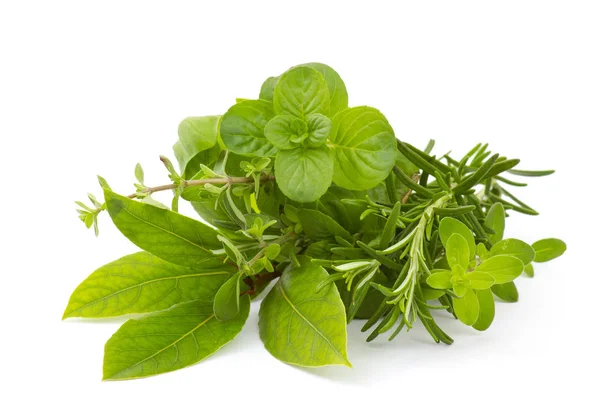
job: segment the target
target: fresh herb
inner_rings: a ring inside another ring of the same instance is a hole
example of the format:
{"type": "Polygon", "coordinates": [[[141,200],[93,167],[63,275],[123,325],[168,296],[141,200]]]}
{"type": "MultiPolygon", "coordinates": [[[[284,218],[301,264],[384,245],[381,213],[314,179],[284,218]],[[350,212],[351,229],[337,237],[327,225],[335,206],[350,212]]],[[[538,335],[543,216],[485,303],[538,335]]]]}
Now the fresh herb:
{"type": "Polygon", "coordinates": [[[439,313],[448,312],[466,325],[481,331],[488,329],[494,320],[496,298],[515,303],[519,296],[514,280],[523,274],[534,276],[533,263],[543,263],[564,254],[567,246],[558,239],[543,239],[530,245],[515,238],[504,239],[506,213],[510,211],[536,216],[537,212],[506,189],[527,185],[505,177],[505,173],[525,177],[545,176],[554,172],[514,170],[519,161],[491,153],[487,144],[478,144],[461,158],[433,155],[433,140],[422,150],[397,139],[387,119],[375,108],[363,106],[349,108],[346,87],[338,74],[325,64],[314,63],[297,66],[263,83],[258,100],[239,99],[222,116],[188,117],[179,125],[177,142],[173,148],[180,169],[161,156],[171,182],[158,186],[147,186],[142,165],[135,165],[135,193],[125,196],[115,193],[104,178],[98,178],[104,194],[104,204],[89,194],[90,206],[78,201],[80,219],[98,234],[98,217],[105,209],[120,232],[142,250],[101,267],[75,289],[63,317],[100,318],[131,314],[146,314],[126,322],[105,344],[104,379],[116,380],[149,376],[193,365],[235,338],[247,319],[252,299],[268,289],[259,311],[259,334],[269,352],[282,361],[300,366],[351,365],[347,355],[346,324],[355,319],[364,319],[368,342],[389,331],[389,339],[421,322],[434,341],[451,344],[454,340],[435,323],[439,313]],[[177,213],[181,201],[189,201],[204,223],[177,213]],[[156,201],[151,195],[160,191],[173,191],[170,208],[156,201]]]}

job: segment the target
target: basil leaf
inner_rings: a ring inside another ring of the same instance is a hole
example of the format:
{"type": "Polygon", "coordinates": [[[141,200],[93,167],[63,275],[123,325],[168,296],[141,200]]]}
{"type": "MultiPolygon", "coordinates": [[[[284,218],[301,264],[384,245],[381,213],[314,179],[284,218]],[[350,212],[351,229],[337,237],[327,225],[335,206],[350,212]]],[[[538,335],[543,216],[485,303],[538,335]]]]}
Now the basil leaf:
{"type": "Polygon", "coordinates": [[[99,268],[81,283],[74,291],[64,312],[63,319],[74,317],[97,318],[111,317],[133,313],[144,313],[166,309],[176,304],[193,300],[211,301],[219,288],[232,273],[233,267],[215,258],[214,268],[201,270],[175,265],[145,252],[137,252],[123,257],[99,268]]]}
{"type": "Polygon", "coordinates": [[[331,184],[333,173],[333,162],[331,157],[331,153],[327,147],[323,146],[315,149],[298,148],[290,150],[281,150],[277,155],[275,161],[275,174],[276,182],[279,188],[286,196],[292,200],[303,203],[315,201],[325,193],[331,184]]]}
{"type": "Polygon", "coordinates": [[[221,244],[217,239],[217,231],[202,223],[169,210],[138,202],[105,189],[104,194],[108,211],[115,225],[125,237],[144,250],[148,251],[164,260],[183,266],[202,268],[206,264],[214,263],[215,256],[211,253],[209,249],[221,249],[221,244]]]}
{"type": "Polygon", "coordinates": [[[276,149],[271,142],[267,140],[264,134],[264,129],[267,124],[275,115],[273,111],[273,107],[271,103],[263,100],[247,100],[232,106],[223,116],[220,126],[220,134],[223,142],[227,148],[233,152],[243,155],[266,156],[272,156],[276,154],[276,149]]]}
{"type": "Polygon", "coordinates": [[[265,80],[262,85],[260,90],[259,99],[265,100],[271,102],[273,101],[273,97],[274,89],[280,77],[278,76],[276,77],[270,77],[265,80]]]}
{"type": "Polygon", "coordinates": [[[515,257],[506,255],[496,255],[484,261],[476,267],[476,271],[486,272],[493,276],[496,280],[496,284],[503,284],[512,281],[518,277],[523,271],[524,266],[521,260],[515,257]]]}
{"type": "Polygon", "coordinates": [[[473,326],[476,330],[483,331],[489,328],[491,325],[495,316],[495,304],[491,288],[483,290],[479,290],[476,292],[479,305],[479,314],[478,318],[476,322],[473,326]]]}
{"type": "Polygon", "coordinates": [[[487,214],[486,219],[486,223],[489,227],[495,231],[495,233],[489,235],[490,241],[494,244],[500,241],[504,235],[505,225],[505,211],[503,205],[500,203],[494,203],[490,208],[487,214]]]}
{"type": "Polygon", "coordinates": [[[444,271],[434,272],[428,277],[426,281],[429,286],[435,289],[448,289],[452,288],[451,279],[452,275],[451,271],[443,270],[444,271]]]}
{"type": "Polygon", "coordinates": [[[220,116],[206,116],[202,117],[189,117],[185,119],[179,124],[178,131],[179,140],[173,147],[174,153],[179,164],[181,172],[185,178],[189,178],[196,172],[188,171],[191,161],[200,153],[212,148],[217,144],[218,128],[220,116]]]}
{"type": "Polygon", "coordinates": [[[501,255],[507,255],[515,257],[521,260],[524,265],[528,264],[534,260],[536,253],[533,247],[522,241],[517,239],[505,239],[493,245],[490,251],[490,256],[501,255]]]}
{"type": "Polygon", "coordinates": [[[333,125],[329,137],[330,142],[329,146],[333,149],[334,162],[335,162],[333,180],[337,185],[350,190],[366,190],[374,187],[386,178],[394,165],[396,157],[396,140],[393,130],[384,116],[376,109],[370,107],[362,106],[347,109],[335,115],[332,121],[333,125]]]}
{"type": "Polygon", "coordinates": [[[310,263],[305,263],[300,267],[286,269],[279,280],[262,302],[259,314],[259,332],[266,349],[277,359],[291,364],[303,366],[319,366],[337,364],[352,366],[347,358],[346,343],[347,338],[345,309],[336,285],[328,285],[317,293],[318,284],[328,278],[329,274],[321,267],[310,263]]]}
{"type": "Polygon", "coordinates": [[[331,240],[335,238],[335,236],[339,236],[352,243],[354,240],[351,234],[340,225],[333,219],[327,215],[316,210],[306,209],[299,209],[297,213],[298,218],[303,228],[303,230],[309,238],[316,241],[325,240],[331,240]]]}
{"type": "Polygon", "coordinates": [[[291,69],[284,73],[277,83],[274,90],[273,101],[274,110],[278,114],[285,114],[294,116],[303,119],[314,113],[329,115],[329,104],[330,100],[327,84],[323,76],[312,67],[299,66],[291,69]]]}
{"type": "Polygon", "coordinates": [[[241,273],[238,272],[232,276],[220,287],[215,296],[213,310],[216,318],[220,321],[226,321],[234,318],[239,313],[240,305],[240,287],[241,273]]]}
{"type": "Polygon", "coordinates": [[[535,257],[534,262],[541,263],[549,261],[562,255],[566,250],[566,244],[562,240],[553,238],[550,238],[537,241],[532,246],[535,251],[535,257]]]}
{"type": "Polygon", "coordinates": [[[469,245],[463,236],[455,233],[450,236],[446,243],[446,258],[450,267],[455,275],[458,273],[466,271],[468,267],[470,258],[469,255],[469,245]]]}
{"type": "Polygon", "coordinates": [[[333,68],[321,63],[306,63],[301,66],[307,66],[315,69],[323,76],[327,84],[330,97],[330,111],[329,115],[334,115],[340,111],[348,107],[348,95],[345,84],[338,73],[333,68]]]}
{"type": "Polygon", "coordinates": [[[458,234],[462,236],[467,242],[469,249],[469,259],[473,258],[476,252],[476,246],[474,238],[472,233],[470,229],[464,224],[460,221],[454,218],[450,217],[446,217],[441,220],[440,224],[439,229],[440,238],[445,248],[448,240],[452,234],[458,234]]]}
{"type": "Polygon", "coordinates": [[[474,324],[477,320],[479,315],[479,303],[476,293],[471,289],[467,289],[463,297],[453,298],[453,304],[454,312],[458,319],[466,325],[470,326],[474,324]]]}
{"type": "Polygon", "coordinates": [[[199,301],[195,301],[177,305],[167,310],[149,315],[140,319],[127,321],[106,343],[103,371],[103,380],[118,380],[150,376],[179,369],[194,364],[210,355],[229,342],[240,332],[248,316],[250,303],[249,296],[244,296],[240,302],[240,312],[235,319],[224,322],[218,321],[213,315],[212,304],[199,301]]]}
{"type": "Polygon", "coordinates": [[[291,141],[292,137],[300,137],[305,134],[305,140],[308,135],[306,122],[298,118],[288,115],[278,115],[269,121],[265,127],[264,132],[265,137],[275,146],[281,149],[291,149],[302,146],[302,142],[297,142],[291,141]]]}
{"type": "Polygon", "coordinates": [[[330,119],[324,115],[320,114],[312,114],[306,120],[308,136],[304,144],[308,147],[315,148],[320,146],[326,143],[328,137],[331,131],[332,123],[330,119]]]}
{"type": "Polygon", "coordinates": [[[502,300],[508,302],[517,302],[519,297],[517,288],[514,282],[509,282],[502,284],[497,284],[491,287],[492,292],[502,300]]]}
{"type": "Polygon", "coordinates": [[[469,279],[471,288],[478,290],[483,290],[488,289],[495,284],[495,278],[490,274],[485,272],[479,271],[474,271],[466,274],[465,277],[469,279]]]}

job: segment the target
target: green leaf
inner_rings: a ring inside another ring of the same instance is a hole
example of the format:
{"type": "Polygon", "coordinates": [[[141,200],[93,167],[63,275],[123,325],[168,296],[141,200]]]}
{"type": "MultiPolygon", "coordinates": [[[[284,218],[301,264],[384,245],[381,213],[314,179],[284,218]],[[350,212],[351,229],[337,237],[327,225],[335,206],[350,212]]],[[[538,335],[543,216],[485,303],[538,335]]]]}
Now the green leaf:
{"type": "Polygon", "coordinates": [[[566,250],[566,244],[562,240],[554,238],[550,238],[537,241],[532,246],[535,251],[535,257],[534,262],[541,263],[549,261],[562,255],[566,250]]]}
{"type": "Polygon", "coordinates": [[[212,304],[199,301],[184,303],[140,319],[128,321],[106,342],[103,371],[103,380],[118,380],[145,377],[175,370],[192,365],[205,358],[232,340],[241,330],[248,316],[250,303],[249,296],[245,296],[241,299],[240,312],[235,319],[227,321],[218,321],[213,314],[212,304]]]}
{"type": "Polygon", "coordinates": [[[487,214],[486,219],[486,223],[489,227],[495,231],[495,233],[489,235],[490,241],[494,244],[500,241],[504,235],[505,225],[505,211],[503,205],[500,203],[494,203],[490,208],[487,214]]]}
{"type": "Polygon", "coordinates": [[[351,366],[347,358],[346,343],[347,338],[345,309],[336,285],[328,285],[317,293],[318,285],[330,275],[321,267],[310,263],[305,263],[300,267],[286,269],[281,278],[262,302],[259,314],[259,328],[260,336],[267,350],[276,358],[287,363],[303,366],[319,366],[337,364],[351,366]]]}
{"type": "Polygon", "coordinates": [[[137,163],[135,167],[135,176],[137,180],[140,184],[143,184],[144,182],[144,172],[142,166],[139,164],[141,163],[137,163]]]}
{"type": "Polygon", "coordinates": [[[503,284],[497,284],[491,287],[493,293],[501,299],[507,302],[518,302],[518,291],[514,282],[508,282],[503,284]]]}
{"type": "Polygon", "coordinates": [[[299,66],[291,69],[284,73],[275,86],[273,98],[273,105],[276,113],[290,115],[303,119],[314,113],[329,115],[329,103],[330,101],[327,83],[322,75],[312,67],[299,66]]]}
{"type": "Polygon", "coordinates": [[[479,271],[475,271],[466,273],[465,278],[469,279],[471,288],[478,290],[482,290],[489,289],[495,282],[495,278],[490,274],[485,272],[479,271]]]}
{"type": "Polygon", "coordinates": [[[200,153],[212,148],[217,144],[217,139],[220,116],[205,116],[201,117],[189,117],[185,119],[179,124],[178,131],[179,140],[172,146],[183,176],[187,178],[191,177],[196,172],[188,171],[188,167],[192,164],[192,160],[200,153]]]}
{"type": "Polygon", "coordinates": [[[363,106],[346,109],[336,114],[332,121],[333,125],[329,137],[330,143],[328,144],[333,150],[335,165],[333,179],[334,183],[349,190],[366,190],[374,187],[385,179],[389,174],[396,160],[396,139],[392,128],[385,117],[376,109],[370,107],[363,106]]]}
{"type": "Polygon", "coordinates": [[[435,289],[448,289],[452,288],[451,279],[452,275],[451,271],[443,270],[444,271],[433,272],[427,279],[427,284],[431,287],[435,289]]]}
{"type": "Polygon", "coordinates": [[[333,68],[321,63],[307,63],[301,65],[314,68],[320,73],[321,73],[327,83],[330,99],[330,111],[329,115],[333,116],[340,111],[348,107],[348,95],[345,84],[338,73],[333,68]]]}
{"type": "Polygon", "coordinates": [[[217,292],[214,299],[214,304],[213,308],[215,316],[219,321],[226,321],[235,318],[239,312],[240,308],[240,289],[241,273],[237,272],[226,281],[217,292]]]}
{"type": "Polygon", "coordinates": [[[297,138],[304,137],[305,140],[308,136],[307,130],[308,128],[306,122],[298,118],[288,115],[278,115],[269,121],[265,127],[264,132],[265,137],[275,146],[281,149],[291,149],[302,146],[302,142],[292,141],[292,138],[297,138]]]}
{"type": "Polygon", "coordinates": [[[354,240],[351,234],[340,225],[333,219],[327,215],[319,211],[310,209],[301,209],[297,211],[297,216],[302,226],[304,231],[309,238],[315,241],[326,240],[332,240],[337,236],[341,237],[346,240],[352,243],[354,240]]]}
{"type": "Polygon", "coordinates": [[[446,217],[441,220],[440,224],[439,229],[440,238],[444,247],[447,247],[447,242],[452,234],[458,234],[462,236],[467,242],[469,249],[469,260],[473,258],[476,252],[476,246],[474,238],[472,233],[470,229],[464,224],[460,221],[454,218],[450,217],[446,217]]]}
{"type": "Polygon", "coordinates": [[[280,77],[278,76],[276,77],[270,77],[265,80],[262,85],[260,90],[259,99],[265,100],[271,102],[273,101],[273,97],[274,89],[280,77]]]}
{"type": "Polygon", "coordinates": [[[465,272],[469,265],[470,258],[469,249],[469,245],[462,235],[453,233],[446,242],[446,259],[454,274],[461,271],[465,272]]]}
{"type": "Polygon", "coordinates": [[[217,260],[213,268],[201,270],[175,265],[145,252],[138,252],[121,258],[97,269],[75,289],[64,312],[63,319],[74,317],[97,318],[111,317],[133,313],[144,313],[166,309],[178,303],[196,300],[211,301],[219,288],[233,272],[234,268],[217,260]]]}
{"type": "Polygon", "coordinates": [[[221,244],[217,239],[217,231],[210,227],[200,222],[171,211],[132,200],[105,189],[104,194],[108,211],[116,227],[120,230],[122,234],[139,247],[167,261],[184,266],[202,268],[206,265],[215,263],[215,257],[209,250],[221,248],[221,244]]]}
{"type": "Polygon", "coordinates": [[[478,243],[476,247],[476,253],[480,260],[481,261],[482,261],[486,260],[489,256],[489,252],[486,247],[483,243],[478,243]]]}
{"type": "Polygon", "coordinates": [[[506,255],[496,255],[486,260],[477,266],[476,270],[482,272],[486,272],[494,277],[496,284],[503,284],[512,281],[518,277],[523,271],[524,266],[521,260],[515,257],[506,255]]]}
{"type": "Polygon", "coordinates": [[[463,297],[457,298],[453,298],[453,305],[454,311],[458,319],[466,325],[470,326],[474,324],[477,320],[479,315],[479,302],[476,294],[472,289],[468,289],[465,293],[463,297]]]}
{"type": "Polygon", "coordinates": [[[529,277],[534,277],[534,269],[531,263],[525,265],[524,269],[524,273],[529,277]]]}
{"type": "Polygon", "coordinates": [[[501,255],[507,255],[515,257],[521,260],[524,266],[534,260],[536,252],[533,247],[522,241],[518,239],[505,239],[493,245],[490,251],[490,256],[501,255]]]}
{"type": "Polygon", "coordinates": [[[495,316],[495,304],[491,288],[483,290],[479,290],[476,292],[479,305],[479,314],[478,318],[476,322],[473,326],[476,330],[483,331],[489,328],[492,323],[495,316]]]}
{"type": "Polygon", "coordinates": [[[315,201],[326,192],[331,183],[333,172],[333,162],[331,157],[331,153],[327,147],[323,147],[312,149],[302,148],[302,147],[290,150],[281,150],[277,155],[275,161],[275,174],[276,182],[280,190],[290,199],[296,201],[303,203],[315,201]]]}
{"type": "Polygon", "coordinates": [[[265,127],[270,120],[275,116],[271,103],[263,100],[249,100],[234,105],[224,114],[220,126],[220,132],[223,142],[228,149],[234,152],[242,155],[267,156],[271,156],[275,155],[277,151],[273,144],[267,140],[264,134],[265,127]]]}
{"type": "Polygon", "coordinates": [[[443,290],[430,289],[425,287],[425,288],[420,289],[422,290],[423,298],[428,301],[435,300],[439,298],[445,294],[443,290]]]}
{"type": "Polygon", "coordinates": [[[304,144],[308,147],[315,148],[320,146],[326,143],[328,137],[331,131],[332,123],[330,119],[324,115],[320,114],[312,114],[306,120],[308,136],[304,144]]]}

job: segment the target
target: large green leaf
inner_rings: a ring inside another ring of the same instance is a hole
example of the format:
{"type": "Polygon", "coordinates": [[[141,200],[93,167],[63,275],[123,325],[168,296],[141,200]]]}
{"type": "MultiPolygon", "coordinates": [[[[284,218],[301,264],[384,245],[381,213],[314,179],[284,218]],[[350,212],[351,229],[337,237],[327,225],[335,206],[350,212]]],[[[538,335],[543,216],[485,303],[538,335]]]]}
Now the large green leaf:
{"type": "Polygon", "coordinates": [[[563,254],[566,250],[566,244],[562,240],[553,238],[550,238],[537,241],[532,246],[535,251],[535,257],[534,261],[540,263],[549,261],[563,254]]]}
{"type": "Polygon", "coordinates": [[[317,293],[317,286],[330,275],[322,268],[305,262],[301,267],[286,269],[281,278],[262,302],[259,314],[259,328],[261,338],[267,350],[275,357],[287,363],[303,366],[319,366],[337,364],[350,366],[347,356],[346,345],[347,338],[345,309],[336,286],[331,283],[317,293]]]}
{"type": "Polygon", "coordinates": [[[374,187],[388,176],[395,162],[396,156],[396,140],[393,131],[386,118],[377,110],[370,107],[362,106],[347,109],[337,114],[333,119],[333,124],[329,138],[330,142],[329,146],[333,149],[334,157],[334,170],[333,181],[338,185],[351,190],[364,190],[374,187]]]}
{"type": "Polygon", "coordinates": [[[97,269],[76,288],[71,297],[62,318],[78,317],[95,318],[118,316],[126,314],[151,312],[166,309],[176,304],[193,300],[211,301],[219,288],[234,271],[234,267],[217,259],[212,259],[215,263],[214,268],[203,270],[175,265],[145,252],[138,252],[121,258],[97,269]]]}
{"type": "Polygon", "coordinates": [[[496,284],[503,284],[512,281],[518,277],[523,271],[524,266],[521,260],[515,257],[506,255],[497,255],[487,259],[476,267],[476,271],[486,272],[494,277],[496,284]]]}
{"type": "Polygon", "coordinates": [[[275,176],[278,187],[286,196],[292,200],[303,203],[315,201],[325,193],[331,184],[333,173],[333,162],[331,157],[331,153],[327,147],[324,146],[319,148],[303,148],[301,147],[290,150],[281,150],[277,155],[275,161],[275,176]]]}
{"type": "Polygon", "coordinates": [[[187,178],[191,177],[195,172],[188,170],[189,164],[197,162],[207,164],[200,159],[192,161],[198,154],[205,152],[205,157],[210,153],[205,151],[215,148],[213,152],[218,155],[219,148],[217,144],[218,128],[220,116],[205,116],[203,117],[188,117],[181,122],[178,128],[178,133],[179,139],[173,147],[173,149],[183,175],[187,178]]]}
{"type": "Polygon", "coordinates": [[[332,218],[320,211],[308,209],[299,209],[297,214],[304,231],[309,238],[316,241],[325,240],[333,240],[336,236],[340,236],[350,242],[353,242],[352,235],[332,218]]]}
{"type": "Polygon", "coordinates": [[[331,116],[348,107],[348,95],[345,84],[339,74],[332,68],[325,64],[313,62],[315,63],[310,63],[302,64],[303,66],[307,66],[316,69],[323,76],[327,84],[330,97],[330,114],[331,116]]]}
{"type": "Polygon", "coordinates": [[[506,255],[516,257],[522,261],[523,265],[527,265],[533,261],[536,255],[536,253],[532,246],[518,239],[505,239],[500,241],[493,245],[490,251],[490,256],[499,255],[506,255]]]}
{"type": "Polygon", "coordinates": [[[208,263],[214,263],[214,257],[209,249],[220,249],[222,245],[217,238],[217,231],[202,223],[169,210],[142,203],[117,194],[105,188],[104,193],[108,211],[117,228],[130,240],[139,247],[165,260],[179,265],[191,267],[203,267],[208,263]]]}
{"type": "Polygon", "coordinates": [[[489,235],[490,241],[494,244],[502,240],[505,228],[505,211],[503,205],[500,203],[494,203],[490,208],[487,214],[486,219],[486,224],[496,232],[489,235]]]}
{"type": "Polygon", "coordinates": [[[273,101],[274,109],[277,114],[285,114],[294,116],[303,119],[314,113],[329,115],[329,106],[330,98],[327,83],[322,75],[312,67],[300,66],[291,69],[284,73],[277,83],[274,90],[273,101]]]}
{"type": "Polygon", "coordinates": [[[273,156],[276,152],[276,148],[264,137],[264,129],[267,124],[275,115],[273,111],[272,103],[262,100],[246,100],[232,106],[223,116],[220,126],[220,134],[223,142],[228,149],[236,153],[244,155],[265,156],[273,156]]]}
{"type": "Polygon", "coordinates": [[[248,316],[250,300],[247,295],[240,299],[240,312],[235,318],[228,321],[218,321],[213,314],[212,304],[200,301],[184,303],[137,320],[129,320],[106,342],[103,372],[103,380],[119,380],[150,376],[179,369],[196,363],[213,353],[230,341],[240,332],[248,316]]]}

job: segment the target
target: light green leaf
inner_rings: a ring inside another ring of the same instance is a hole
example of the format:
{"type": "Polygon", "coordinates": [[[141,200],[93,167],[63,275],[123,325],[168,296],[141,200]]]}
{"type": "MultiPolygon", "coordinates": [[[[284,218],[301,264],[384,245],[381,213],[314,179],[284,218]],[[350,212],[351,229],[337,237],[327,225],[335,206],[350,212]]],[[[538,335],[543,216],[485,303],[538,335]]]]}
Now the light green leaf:
{"type": "Polygon", "coordinates": [[[463,282],[460,281],[463,279],[456,279],[456,277],[452,277],[454,278],[453,280],[457,282],[453,284],[453,290],[457,297],[464,297],[468,290],[472,290],[465,286],[463,282]]]}
{"type": "Polygon", "coordinates": [[[145,377],[175,370],[192,365],[212,354],[235,337],[241,330],[248,316],[250,300],[247,295],[240,300],[240,311],[235,319],[227,321],[218,321],[213,314],[212,304],[196,301],[180,304],[168,309],[137,320],[129,320],[107,341],[105,348],[103,380],[118,380],[145,377]]]}
{"type": "Polygon", "coordinates": [[[144,182],[144,172],[142,167],[140,163],[137,163],[135,167],[135,176],[137,180],[140,184],[143,184],[144,182]]]}
{"type": "Polygon", "coordinates": [[[491,287],[493,293],[501,299],[507,302],[518,302],[518,291],[514,282],[508,282],[503,284],[497,284],[491,287]]]}
{"type": "Polygon", "coordinates": [[[336,285],[328,285],[317,293],[317,286],[330,276],[322,267],[305,262],[302,266],[295,268],[287,268],[280,279],[263,301],[259,313],[259,328],[260,336],[267,350],[277,359],[291,364],[303,366],[319,366],[337,364],[351,366],[347,358],[346,342],[347,338],[345,309],[336,285]]]}
{"type": "Polygon", "coordinates": [[[529,277],[534,277],[534,269],[531,263],[525,265],[524,269],[524,273],[529,277]]]}
{"type": "Polygon", "coordinates": [[[241,273],[237,272],[226,281],[217,292],[215,296],[213,310],[216,318],[220,321],[226,321],[235,318],[239,312],[240,308],[240,289],[241,273]]]}
{"type": "Polygon", "coordinates": [[[451,279],[452,275],[451,271],[443,270],[444,271],[433,272],[427,279],[427,284],[431,287],[435,289],[448,289],[452,288],[451,279]]]}
{"type": "Polygon", "coordinates": [[[518,277],[523,271],[524,266],[521,260],[515,257],[506,255],[496,255],[486,260],[477,266],[476,270],[482,272],[486,272],[493,276],[496,284],[503,284],[512,281],[518,277]]]}
{"type": "Polygon", "coordinates": [[[479,290],[476,292],[479,305],[479,314],[478,318],[476,322],[473,326],[476,330],[483,331],[489,328],[492,323],[495,316],[495,304],[491,288],[483,290],[479,290]]]}
{"type": "Polygon", "coordinates": [[[480,261],[484,261],[485,260],[489,257],[489,253],[486,247],[483,243],[478,243],[476,247],[476,253],[479,258],[480,261]]]}
{"type": "Polygon", "coordinates": [[[505,227],[505,211],[503,205],[500,203],[494,203],[490,208],[486,217],[486,224],[496,232],[496,233],[488,235],[493,245],[503,239],[505,227]]]}
{"type": "Polygon", "coordinates": [[[458,220],[454,218],[450,217],[446,217],[441,220],[439,230],[440,238],[445,248],[446,244],[451,235],[456,233],[460,235],[467,241],[469,249],[469,260],[473,258],[476,252],[476,246],[474,238],[472,233],[470,229],[464,224],[458,220]]]}
{"type": "MultiPolygon", "coordinates": [[[[443,290],[432,289],[426,288],[421,288],[424,300],[431,301],[431,300],[435,300],[439,298],[445,294],[443,290]]],[[[380,300],[380,302],[376,304],[378,305],[382,302],[380,300]]],[[[369,318],[371,314],[369,314],[369,318]]]]}
{"type": "Polygon", "coordinates": [[[453,233],[446,242],[446,256],[448,263],[454,274],[466,271],[469,265],[470,256],[469,251],[469,245],[462,235],[453,233]]]}
{"type": "Polygon", "coordinates": [[[217,238],[217,231],[210,227],[200,222],[171,211],[133,200],[105,189],[104,193],[108,211],[114,223],[121,233],[139,247],[167,261],[183,266],[201,268],[208,264],[215,264],[215,258],[209,250],[222,248],[217,238]]]}
{"type": "Polygon", "coordinates": [[[501,255],[506,255],[515,257],[521,260],[524,266],[534,260],[536,254],[535,250],[531,246],[524,242],[518,239],[505,239],[493,245],[490,251],[490,256],[501,255]]]}
{"type": "Polygon", "coordinates": [[[332,123],[330,119],[324,115],[320,114],[312,114],[306,120],[308,136],[304,144],[308,147],[315,148],[320,146],[326,143],[328,137],[331,131],[332,123]]]}
{"type": "Polygon", "coordinates": [[[265,80],[262,85],[260,90],[259,99],[265,100],[271,102],[273,101],[273,95],[275,87],[280,77],[276,76],[277,77],[270,77],[265,80]]]}
{"type": "Polygon", "coordinates": [[[202,300],[210,302],[219,288],[233,272],[235,268],[216,259],[213,268],[202,270],[179,266],[165,261],[146,252],[138,252],[121,258],[99,268],[81,283],[72,294],[62,319],[73,317],[98,318],[110,317],[134,313],[144,313],[166,309],[176,304],[193,300],[202,300]]]}
{"type": "Polygon", "coordinates": [[[340,111],[348,107],[348,95],[345,84],[338,73],[333,68],[321,63],[309,63],[301,65],[305,66],[312,67],[322,74],[327,84],[330,97],[330,111],[329,115],[333,116],[340,111]]]}
{"type": "Polygon", "coordinates": [[[182,174],[186,178],[190,177],[196,172],[188,171],[188,167],[192,161],[198,154],[214,147],[217,143],[217,139],[220,116],[205,116],[201,117],[189,117],[185,119],[179,124],[178,131],[179,140],[172,146],[182,174]]]}
{"type": "Polygon", "coordinates": [[[264,129],[267,124],[275,115],[271,103],[263,100],[248,100],[237,104],[230,108],[223,116],[220,126],[220,132],[223,143],[230,151],[243,155],[266,156],[273,156],[277,151],[273,144],[267,140],[264,134],[264,129]]]}
{"type": "Polygon", "coordinates": [[[274,90],[273,101],[274,109],[277,114],[285,114],[294,116],[303,119],[314,113],[329,115],[329,103],[330,101],[327,83],[322,75],[312,67],[299,66],[291,69],[284,73],[277,83],[274,90]]]}
{"type": "Polygon", "coordinates": [[[458,319],[466,325],[470,326],[474,324],[477,320],[479,315],[479,302],[476,294],[472,289],[468,289],[465,293],[463,297],[457,298],[453,298],[453,305],[454,311],[458,319]]]}
{"type": "Polygon", "coordinates": [[[495,278],[490,274],[485,272],[479,271],[474,271],[466,274],[465,276],[470,282],[470,287],[477,290],[482,290],[489,289],[495,282],[495,278]]]}
{"type": "Polygon", "coordinates": [[[275,146],[281,149],[291,149],[302,146],[302,142],[308,137],[307,126],[306,122],[298,118],[288,115],[278,115],[269,121],[266,126],[264,132],[265,137],[275,146]],[[292,140],[294,138],[298,139],[303,138],[302,141],[292,140]]]}
{"type": "Polygon", "coordinates": [[[352,243],[354,240],[351,234],[340,225],[333,219],[327,215],[319,211],[310,209],[301,209],[297,211],[297,216],[302,226],[304,231],[309,238],[315,241],[326,240],[333,240],[337,236],[341,237],[346,240],[352,243]]]}
{"type": "Polygon", "coordinates": [[[331,184],[333,173],[333,162],[331,157],[331,153],[326,146],[314,149],[298,148],[290,150],[281,150],[277,155],[275,161],[275,174],[276,182],[280,190],[290,199],[296,201],[303,203],[315,201],[325,193],[331,184]]]}
{"type": "Polygon", "coordinates": [[[534,262],[541,263],[549,261],[562,255],[566,250],[566,244],[562,240],[554,238],[550,238],[537,241],[532,246],[535,251],[535,257],[534,262]]]}
{"type": "Polygon", "coordinates": [[[335,164],[333,179],[335,184],[350,190],[366,190],[374,187],[386,178],[394,165],[396,157],[396,139],[392,128],[385,117],[376,109],[370,107],[362,106],[346,109],[336,115],[332,121],[333,125],[329,137],[329,145],[333,150],[335,164]]]}

